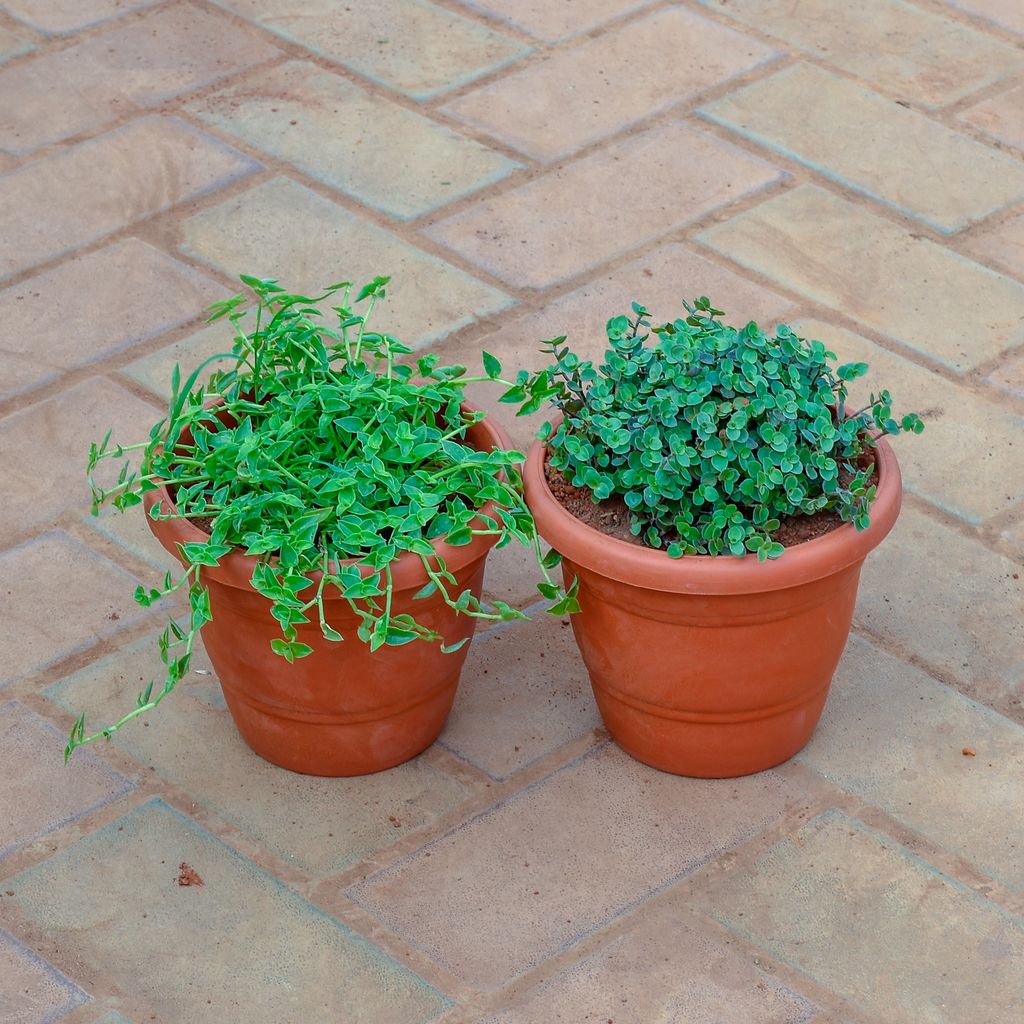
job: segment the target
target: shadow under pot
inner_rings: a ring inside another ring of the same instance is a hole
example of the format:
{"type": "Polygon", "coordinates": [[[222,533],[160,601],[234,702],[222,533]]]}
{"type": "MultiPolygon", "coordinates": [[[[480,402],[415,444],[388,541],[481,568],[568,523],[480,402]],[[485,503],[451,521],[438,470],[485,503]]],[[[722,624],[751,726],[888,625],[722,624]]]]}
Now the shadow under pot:
{"type": "MultiPolygon", "coordinates": [[[[270,602],[251,587],[250,581],[257,559],[237,549],[220,559],[217,567],[202,567],[200,578],[209,591],[212,620],[202,627],[202,638],[236,726],[248,745],[268,761],[295,772],[323,776],[355,776],[381,771],[410,760],[431,745],[442,730],[453,703],[469,644],[445,655],[439,643],[416,640],[401,646],[384,646],[373,652],[355,636],[360,620],[340,594],[324,599],[326,622],[346,638],[343,642],[325,640],[316,621],[298,625],[297,640],[312,647],[312,653],[290,664],[271,650],[271,641],[281,636],[280,625],[270,612],[270,602]]],[[[445,645],[472,638],[477,619],[453,611],[438,594],[412,600],[429,580],[418,556],[404,552],[391,565],[393,583],[392,614],[407,613],[443,636],[445,645]]],[[[457,594],[468,588],[480,598],[487,555],[498,538],[476,535],[468,545],[454,547],[438,539],[433,546],[457,580],[457,594]]],[[[163,547],[180,561],[179,542],[207,542],[209,536],[185,519],[153,520],[146,514],[150,528],[163,547]]],[[[466,430],[467,443],[480,450],[512,449],[511,441],[495,421],[487,419],[466,430]]],[[[163,509],[175,509],[167,489],[163,486],[143,496],[147,512],[158,499],[163,509]]],[[[479,511],[494,514],[490,501],[479,511]]],[[[475,411],[474,406],[463,404],[463,412],[475,411]]]]}
{"type": "Polygon", "coordinates": [[[610,537],[575,518],[553,496],[545,475],[546,449],[538,440],[530,449],[524,471],[525,494],[541,537],[562,554],[566,583],[578,576],[580,611],[572,616],[572,626],[605,724],[615,742],[634,758],[666,772],[702,778],[736,777],[765,770],[786,761],[806,745],[817,723],[849,633],[863,560],[891,530],[900,511],[902,488],[897,458],[884,438],[877,443],[878,484],[869,527],[861,532],[848,522],[826,534],[788,548],[778,559],[759,562],[756,557],[689,555],[674,559],[663,552],[610,537]]]}

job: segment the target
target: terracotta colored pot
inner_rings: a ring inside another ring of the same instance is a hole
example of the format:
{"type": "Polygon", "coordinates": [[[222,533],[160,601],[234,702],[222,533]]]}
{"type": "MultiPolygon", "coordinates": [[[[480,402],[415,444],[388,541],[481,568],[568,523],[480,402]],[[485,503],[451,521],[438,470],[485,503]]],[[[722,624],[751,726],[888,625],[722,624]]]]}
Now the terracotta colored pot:
{"type": "MultiPolygon", "coordinates": [[[[222,558],[216,568],[202,568],[202,580],[209,590],[213,620],[202,628],[202,638],[239,732],[254,751],[273,763],[296,772],[325,776],[354,776],[380,771],[407,761],[423,751],[437,738],[449,714],[469,645],[445,655],[438,644],[417,640],[399,647],[382,647],[373,653],[356,635],[359,619],[342,598],[324,600],[326,620],[346,638],[343,642],[325,641],[316,622],[298,626],[298,640],[313,648],[313,653],[291,664],[271,651],[270,641],[282,634],[266,600],[251,587],[250,580],[256,559],[237,550],[222,558]]],[[[444,636],[447,645],[473,636],[476,619],[452,611],[437,594],[425,599],[411,599],[428,581],[420,559],[405,553],[392,563],[394,615],[406,612],[444,636]]],[[[441,541],[433,545],[457,579],[458,592],[468,587],[480,597],[486,557],[497,538],[477,535],[467,546],[452,547],[441,541]]],[[[186,520],[151,520],[146,519],[160,543],[177,558],[177,542],[206,541],[209,537],[186,520]]],[[[490,418],[466,431],[469,443],[480,449],[513,448],[502,428],[490,418]]],[[[174,507],[165,488],[144,495],[146,511],[159,499],[165,509],[174,507]]]]}
{"type": "Polygon", "coordinates": [[[541,536],[563,555],[566,581],[579,576],[581,611],[572,616],[572,625],[605,723],[614,740],[633,757],[668,773],[707,778],[734,777],[765,770],[790,758],[807,743],[818,721],[836,667],[848,637],[863,559],[891,530],[901,506],[901,478],[896,458],[884,438],[877,447],[880,477],[869,528],[860,533],[851,524],[792,547],[777,559],[759,563],[755,556],[685,556],[676,560],[661,552],[609,537],[576,519],[553,496],[544,477],[545,448],[537,441],[529,452],[523,475],[527,499],[541,536]]]}

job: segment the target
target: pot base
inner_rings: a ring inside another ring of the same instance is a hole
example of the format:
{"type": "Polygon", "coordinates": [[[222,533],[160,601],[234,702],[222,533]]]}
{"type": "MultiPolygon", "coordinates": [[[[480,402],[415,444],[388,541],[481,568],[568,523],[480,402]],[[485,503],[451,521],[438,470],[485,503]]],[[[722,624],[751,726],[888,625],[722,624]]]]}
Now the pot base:
{"type": "Polygon", "coordinates": [[[350,777],[371,774],[397,766],[415,757],[432,745],[444,727],[454,701],[461,669],[460,664],[455,672],[429,692],[399,706],[377,709],[367,714],[313,714],[292,708],[284,708],[264,703],[247,691],[224,686],[225,699],[241,736],[253,751],[271,763],[297,773],[325,777],[350,777]]]}
{"type": "Polygon", "coordinates": [[[824,708],[829,688],[828,684],[796,703],[754,710],[744,715],[685,713],[673,709],[649,707],[610,686],[595,680],[592,675],[591,681],[597,703],[606,727],[615,743],[634,759],[666,773],[695,778],[734,778],[758,773],[785,763],[808,743],[824,708]]]}

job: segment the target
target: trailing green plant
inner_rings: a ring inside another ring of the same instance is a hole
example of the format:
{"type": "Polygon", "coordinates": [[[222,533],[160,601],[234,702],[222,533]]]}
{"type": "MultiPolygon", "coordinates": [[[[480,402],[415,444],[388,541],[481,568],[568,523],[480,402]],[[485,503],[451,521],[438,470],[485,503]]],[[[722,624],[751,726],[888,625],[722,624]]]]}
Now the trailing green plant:
{"type": "MultiPolygon", "coordinates": [[[[141,445],[112,445],[110,435],[90,449],[88,463],[94,514],[108,502],[121,511],[141,503],[143,494],[165,485],[174,507],[157,500],[150,510],[152,519],[191,519],[209,536],[201,542],[178,544],[185,571],[176,579],[168,572],[160,588],[137,588],[134,599],[145,608],[179,590],[188,594],[189,616],[182,624],[171,618],[158,643],[166,674],[160,687],[151,681],[120,721],[87,735],[84,714],[75,721],[65,752],[112,733],[161,702],[187,672],[196,636],[212,616],[202,571],[236,548],[258,559],[251,581],[282,628],[271,649],[290,663],[313,652],[297,638],[297,626],[316,620],[325,640],[345,640],[325,618],[324,595],[340,594],[359,618],[358,638],[374,649],[417,641],[442,642],[444,638],[408,614],[393,614],[391,563],[405,552],[420,559],[428,581],[416,598],[438,594],[458,613],[489,620],[525,619],[524,613],[497,599],[485,606],[467,589],[455,593],[456,580],[434,548],[437,539],[459,547],[482,535],[496,536],[499,549],[514,540],[535,548],[544,578],[540,593],[557,603],[549,610],[560,615],[575,608],[575,592],[563,593],[549,574],[559,556],[542,556],[517,469],[524,455],[512,450],[480,451],[468,443],[465,432],[486,415],[461,409],[466,384],[490,379],[509,387],[497,359],[484,352],[482,376],[469,376],[464,366],[442,366],[434,353],[401,363],[412,351],[392,335],[368,330],[368,319],[390,280],[379,276],[358,290],[348,281],[330,285],[316,298],[288,293],[277,282],[243,275],[240,279],[256,297],[254,331],[242,330],[247,300],[242,294],[212,305],[210,322],[226,317],[235,328],[232,349],[203,362],[184,382],[175,366],[168,411],[141,445]],[[105,487],[97,481],[97,467],[110,458],[123,460],[115,484],[105,487]],[[320,304],[330,298],[336,326],[327,326],[320,304]],[[200,376],[210,363],[222,363],[203,384],[200,376]]],[[[465,641],[441,649],[456,651],[465,641]]]]}
{"type": "Polygon", "coordinates": [[[755,322],[738,329],[720,321],[724,313],[703,297],[684,304],[687,316],[652,328],[648,310],[633,302],[633,316],[619,316],[607,321],[608,350],[600,367],[579,359],[561,337],[542,343],[555,362],[539,374],[522,373],[500,400],[521,404],[521,413],[533,413],[550,400],[563,416],[560,423],[542,428],[551,466],[577,487],[589,489],[595,502],[619,495],[630,511],[631,532],[652,548],[666,548],[668,555],[756,553],[760,560],[781,556],[785,547],[773,537],[783,518],[831,510],[860,529],[868,527],[875,490],[872,452],[878,436],[921,431],[924,425],[915,413],[894,418],[889,391],[872,394],[863,409],[847,409],[847,384],[867,373],[867,363],[836,364],[836,357],[821,341],[804,339],[784,324],[769,336],[755,322]]]}

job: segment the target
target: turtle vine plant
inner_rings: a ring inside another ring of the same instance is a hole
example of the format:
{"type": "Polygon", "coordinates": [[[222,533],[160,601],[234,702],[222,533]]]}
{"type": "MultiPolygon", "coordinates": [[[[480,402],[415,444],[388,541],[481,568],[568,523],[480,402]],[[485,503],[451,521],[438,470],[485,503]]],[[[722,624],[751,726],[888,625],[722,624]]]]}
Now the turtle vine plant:
{"type": "Polygon", "coordinates": [[[542,428],[552,466],[575,486],[591,490],[594,502],[620,495],[630,511],[630,530],[651,548],[664,548],[670,556],[756,553],[759,559],[780,557],[785,547],[772,537],[783,518],[831,510],[860,529],[867,528],[874,494],[872,448],[879,435],[923,431],[923,423],[915,413],[894,419],[889,391],[872,394],[863,409],[847,409],[847,383],[866,374],[867,363],[836,364],[836,357],[821,341],[804,339],[784,324],[769,336],[755,322],[738,329],[719,320],[725,314],[703,297],[684,304],[687,316],[652,329],[649,310],[633,302],[633,316],[617,316],[607,323],[609,348],[600,367],[579,359],[559,337],[543,344],[555,363],[536,375],[522,373],[501,400],[522,404],[522,412],[533,412],[550,400],[563,415],[560,424],[542,428]]]}
{"type": "Polygon", "coordinates": [[[466,430],[486,415],[461,408],[466,384],[489,379],[509,387],[496,357],[483,353],[483,376],[470,376],[464,366],[442,366],[434,353],[401,363],[412,351],[393,336],[367,329],[370,315],[390,280],[379,276],[358,290],[349,282],[334,283],[315,298],[286,292],[277,282],[243,275],[240,279],[255,296],[255,330],[244,333],[247,299],[242,294],[212,305],[210,322],[226,316],[235,329],[232,350],[207,359],[183,382],[175,366],[168,412],[140,445],[113,445],[109,434],[88,452],[94,515],[108,502],[121,511],[141,503],[143,494],[165,485],[174,507],[153,504],[151,518],[191,518],[209,538],[179,545],[185,571],[176,579],[168,572],[161,588],[137,588],[134,599],[145,608],[179,590],[188,593],[189,617],[183,623],[171,618],[158,643],[166,677],[158,687],[151,681],[120,721],[87,735],[84,714],[75,721],[65,752],[113,732],[158,705],[187,673],[196,636],[212,616],[202,571],[236,548],[259,558],[250,583],[267,601],[282,630],[271,649],[290,663],[313,652],[297,638],[297,625],[317,620],[325,640],[348,641],[325,619],[324,594],[337,591],[359,617],[358,638],[372,649],[415,641],[440,642],[447,653],[467,642],[443,646],[443,638],[408,614],[392,614],[392,562],[406,551],[421,559],[428,581],[416,597],[438,593],[458,612],[481,619],[504,620],[527,617],[502,600],[483,605],[469,589],[453,593],[454,578],[433,546],[437,538],[459,547],[481,533],[497,536],[497,548],[515,540],[534,547],[545,581],[538,586],[559,615],[575,609],[575,593],[561,591],[549,575],[559,556],[542,555],[516,467],[524,455],[512,450],[480,451],[467,444],[466,430]],[[98,466],[110,458],[123,460],[115,484],[104,487],[97,479],[98,466]],[[320,304],[331,298],[334,324],[328,327],[320,304]],[[221,363],[204,384],[200,376],[209,363],[221,363]],[[493,513],[479,511],[490,500],[493,513]]]}

